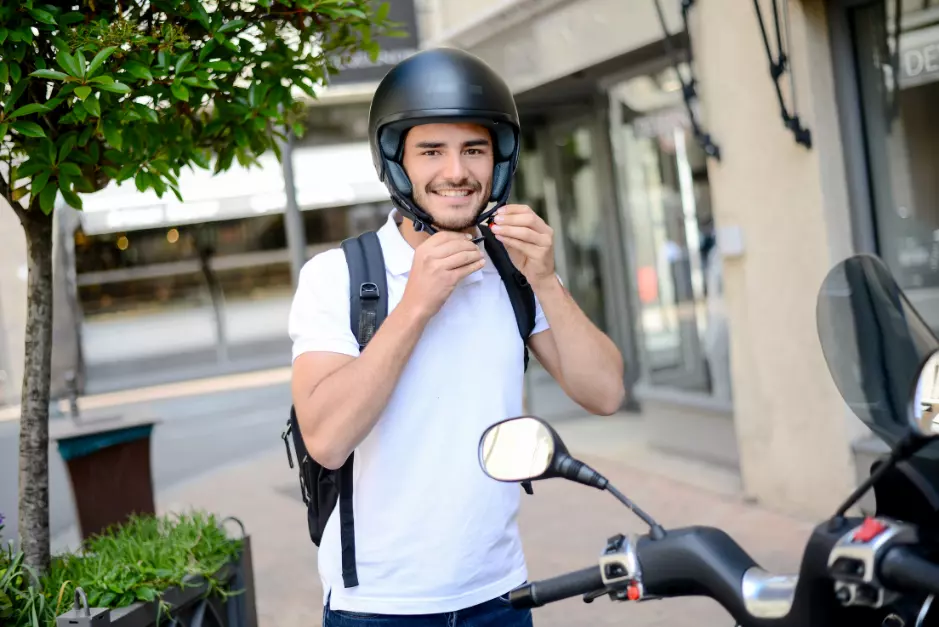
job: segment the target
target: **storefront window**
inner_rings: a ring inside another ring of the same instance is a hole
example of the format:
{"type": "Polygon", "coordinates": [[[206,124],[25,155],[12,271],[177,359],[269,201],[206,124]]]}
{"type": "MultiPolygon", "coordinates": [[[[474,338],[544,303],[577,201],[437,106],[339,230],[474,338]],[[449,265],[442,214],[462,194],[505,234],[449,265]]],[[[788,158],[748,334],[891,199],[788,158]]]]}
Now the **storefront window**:
{"type": "Polygon", "coordinates": [[[878,250],[896,278],[934,328],[939,328],[939,114],[939,6],[930,6],[929,0],[877,0],[851,10],[850,19],[854,35],[854,52],[857,65],[878,250]]]}
{"type": "Polygon", "coordinates": [[[711,395],[730,402],[729,338],[722,300],[721,261],[717,251],[704,152],[695,141],[675,74],[671,68],[625,81],[611,90],[612,132],[623,219],[630,236],[623,242],[633,270],[634,292],[638,306],[637,334],[644,375],[649,384],[711,395]]]}

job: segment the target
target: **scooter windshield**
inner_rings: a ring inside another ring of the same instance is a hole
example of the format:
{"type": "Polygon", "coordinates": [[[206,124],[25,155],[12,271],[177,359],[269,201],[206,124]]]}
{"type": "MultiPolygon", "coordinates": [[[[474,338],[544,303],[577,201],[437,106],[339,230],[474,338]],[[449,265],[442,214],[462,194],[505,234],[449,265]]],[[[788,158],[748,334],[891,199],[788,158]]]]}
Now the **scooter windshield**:
{"type": "MultiPolygon", "coordinates": [[[[910,431],[909,418],[920,368],[939,346],[939,340],[911,304],[880,258],[868,255],[856,255],[841,262],[829,272],[820,289],[817,301],[817,327],[823,353],[834,382],[851,410],[889,446],[893,446],[910,431]]],[[[939,457],[936,447],[928,446],[919,454],[934,458],[939,457]]]]}

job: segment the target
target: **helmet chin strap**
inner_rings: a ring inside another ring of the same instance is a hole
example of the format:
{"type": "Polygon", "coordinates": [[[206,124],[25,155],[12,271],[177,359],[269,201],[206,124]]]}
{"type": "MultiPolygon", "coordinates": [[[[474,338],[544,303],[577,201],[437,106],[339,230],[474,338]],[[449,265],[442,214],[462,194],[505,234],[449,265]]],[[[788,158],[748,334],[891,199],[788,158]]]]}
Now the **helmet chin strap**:
{"type": "MultiPolygon", "coordinates": [[[[388,187],[390,192],[392,203],[397,209],[414,222],[414,228],[416,232],[426,232],[431,235],[437,233],[438,229],[433,226],[433,219],[425,211],[421,210],[408,198],[398,190],[392,182],[388,187]]],[[[508,183],[500,198],[493,207],[482,212],[474,222],[474,226],[480,227],[487,222],[491,222],[492,217],[498,209],[505,205],[509,194],[510,187],[508,183]]],[[[477,244],[484,239],[478,236],[472,241],[477,244]]]]}

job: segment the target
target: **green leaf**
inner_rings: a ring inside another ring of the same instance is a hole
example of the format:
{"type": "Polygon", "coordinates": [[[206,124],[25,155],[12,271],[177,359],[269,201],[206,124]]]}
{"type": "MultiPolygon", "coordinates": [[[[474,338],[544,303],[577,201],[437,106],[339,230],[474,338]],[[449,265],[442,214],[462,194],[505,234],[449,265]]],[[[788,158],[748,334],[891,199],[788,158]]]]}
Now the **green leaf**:
{"type": "Polygon", "coordinates": [[[198,87],[203,82],[200,79],[194,76],[189,76],[182,79],[182,82],[187,85],[198,87]]]}
{"type": "Polygon", "coordinates": [[[119,151],[122,147],[122,134],[120,129],[116,123],[112,120],[105,120],[103,124],[103,132],[108,144],[119,151]]]}
{"type": "Polygon", "coordinates": [[[83,210],[83,204],[81,199],[79,195],[71,191],[64,189],[61,190],[64,199],[68,205],[72,207],[77,210],[83,210]]]}
{"type": "Polygon", "coordinates": [[[153,109],[145,105],[139,103],[135,103],[135,110],[142,115],[141,116],[145,118],[149,121],[153,123],[159,123],[159,118],[157,112],[153,109]]]}
{"type": "Polygon", "coordinates": [[[56,25],[56,21],[53,15],[47,11],[39,9],[29,9],[28,11],[31,16],[38,21],[47,24],[52,25],[56,25]]]}
{"type": "Polygon", "coordinates": [[[29,76],[39,78],[53,80],[64,80],[68,78],[68,75],[62,72],[49,69],[43,69],[32,72],[29,76]]]}
{"type": "Polygon", "coordinates": [[[51,108],[43,104],[34,103],[32,104],[26,105],[13,111],[7,118],[10,119],[36,113],[46,113],[52,110],[51,108]]]}
{"type": "Polygon", "coordinates": [[[7,83],[9,75],[9,66],[5,63],[0,63],[0,84],[4,84],[7,83]]]}
{"type": "Polygon", "coordinates": [[[88,97],[84,102],[84,107],[92,116],[96,117],[100,117],[101,113],[100,103],[97,97],[88,97]]]}
{"type": "Polygon", "coordinates": [[[232,64],[226,61],[211,61],[203,64],[204,67],[218,71],[225,72],[229,72],[234,70],[232,64]]]}
{"type": "Polygon", "coordinates": [[[171,91],[175,97],[179,99],[184,101],[188,101],[189,97],[189,93],[188,88],[184,85],[180,83],[174,83],[171,87],[171,91]]]}
{"type": "Polygon", "coordinates": [[[151,176],[146,170],[141,169],[135,176],[135,184],[137,189],[142,192],[146,191],[149,187],[151,176]]]}
{"type": "Polygon", "coordinates": [[[85,19],[84,15],[79,12],[72,12],[64,15],[59,18],[59,23],[63,25],[69,25],[84,21],[85,19]]]}
{"type": "Polygon", "coordinates": [[[81,72],[81,76],[84,77],[87,75],[87,64],[82,50],[76,50],[75,57],[79,66],[81,72]]]}
{"type": "Polygon", "coordinates": [[[58,190],[58,186],[56,182],[51,182],[46,185],[40,194],[39,198],[42,211],[47,215],[51,214],[54,208],[54,204],[58,190]]]}
{"type": "Polygon", "coordinates": [[[9,34],[9,30],[3,27],[0,27],[0,44],[3,44],[6,40],[9,34]]]}
{"type": "Polygon", "coordinates": [[[151,602],[155,600],[157,596],[157,592],[153,587],[145,586],[137,589],[136,594],[137,599],[142,601],[151,602]]]}
{"type": "Polygon", "coordinates": [[[148,67],[137,61],[129,61],[122,66],[122,69],[135,78],[153,81],[153,76],[148,67]]]}
{"type": "Polygon", "coordinates": [[[43,152],[41,153],[50,164],[56,163],[56,155],[57,153],[55,144],[47,138],[44,138],[39,142],[43,152]]]}
{"type": "Polygon", "coordinates": [[[114,93],[126,94],[131,92],[131,88],[125,84],[120,82],[116,82],[112,84],[103,84],[99,85],[99,90],[114,93]]]}
{"type": "Polygon", "coordinates": [[[74,163],[70,162],[66,162],[59,164],[60,171],[71,177],[81,178],[82,172],[78,165],[74,163]]]}
{"type": "Polygon", "coordinates": [[[13,64],[10,68],[10,77],[14,83],[19,82],[22,77],[22,70],[20,64],[13,64]]]}
{"type": "Polygon", "coordinates": [[[102,50],[97,53],[91,62],[88,67],[87,76],[93,76],[95,73],[102,65],[108,57],[115,52],[117,48],[113,46],[102,49],[102,50]]]}
{"type": "Polygon", "coordinates": [[[52,171],[47,169],[42,171],[33,178],[30,188],[30,193],[32,196],[36,196],[40,194],[46,185],[52,171]]]}
{"type": "Polygon", "coordinates": [[[92,88],[88,86],[81,86],[75,88],[75,93],[83,102],[89,97],[92,92],[92,88]]]}
{"type": "Polygon", "coordinates": [[[192,58],[191,52],[186,52],[179,58],[176,64],[175,68],[175,72],[177,75],[183,72],[186,66],[192,58]]]}
{"type": "Polygon", "coordinates": [[[205,61],[209,56],[217,47],[217,43],[214,39],[206,42],[200,51],[198,59],[200,63],[205,61]]]}
{"type": "Polygon", "coordinates": [[[36,123],[24,121],[19,121],[12,124],[12,129],[23,135],[30,137],[46,137],[45,131],[36,123]]]}
{"type": "Polygon", "coordinates": [[[7,132],[9,127],[9,123],[0,123],[0,140],[1,142],[7,132]]]}
{"type": "Polygon", "coordinates": [[[89,126],[85,128],[79,136],[77,144],[82,147],[86,146],[93,132],[93,128],[89,126]]]}
{"type": "Polygon", "coordinates": [[[226,23],[221,28],[216,31],[218,33],[223,33],[240,28],[246,25],[246,21],[241,19],[237,19],[226,23]]]}
{"type": "Polygon", "coordinates": [[[109,75],[101,75],[103,76],[96,77],[89,80],[88,82],[92,84],[114,84],[115,82],[113,78],[109,75]]]}
{"type": "Polygon", "coordinates": [[[70,135],[60,141],[60,144],[58,154],[58,162],[63,162],[71,152],[76,142],[76,135],[70,135]]]}
{"type": "Polygon", "coordinates": [[[75,57],[69,54],[65,49],[62,49],[57,53],[56,60],[59,66],[66,72],[73,77],[78,78],[82,78],[82,72],[81,67],[75,57]]]}

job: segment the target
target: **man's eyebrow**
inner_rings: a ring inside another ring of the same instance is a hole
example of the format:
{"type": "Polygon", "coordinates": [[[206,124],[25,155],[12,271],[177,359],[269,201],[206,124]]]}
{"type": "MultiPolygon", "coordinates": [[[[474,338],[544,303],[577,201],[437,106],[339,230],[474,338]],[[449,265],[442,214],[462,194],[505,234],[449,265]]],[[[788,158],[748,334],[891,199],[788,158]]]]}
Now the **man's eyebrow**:
{"type": "MultiPolygon", "coordinates": [[[[421,141],[414,146],[418,149],[438,149],[447,145],[443,142],[435,141],[421,141]]],[[[463,143],[463,148],[482,146],[490,146],[490,141],[482,138],[477,139],[469,140],[463,143]]]]}

